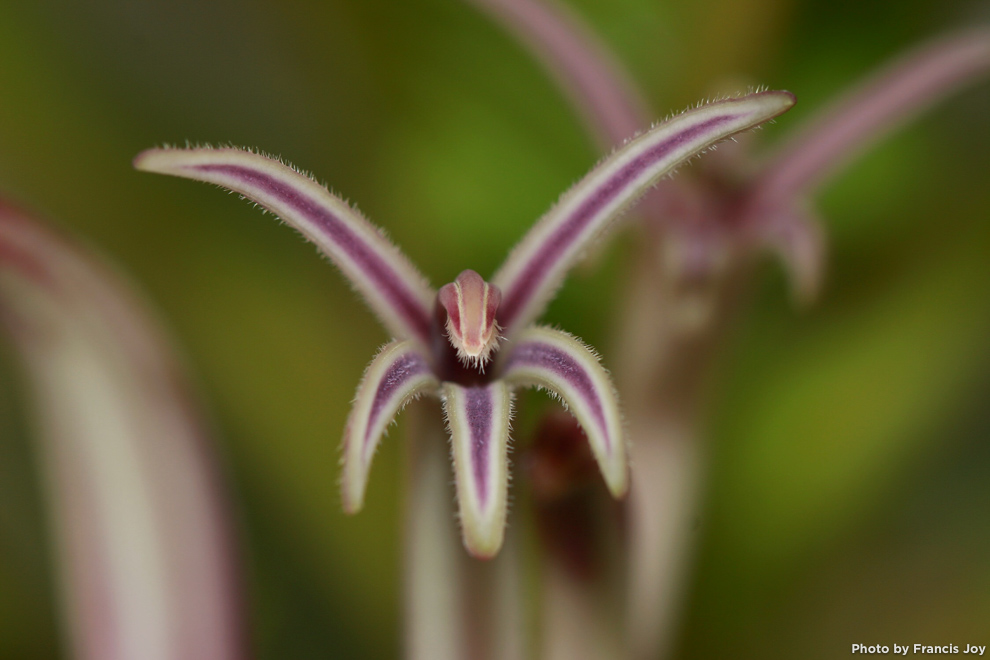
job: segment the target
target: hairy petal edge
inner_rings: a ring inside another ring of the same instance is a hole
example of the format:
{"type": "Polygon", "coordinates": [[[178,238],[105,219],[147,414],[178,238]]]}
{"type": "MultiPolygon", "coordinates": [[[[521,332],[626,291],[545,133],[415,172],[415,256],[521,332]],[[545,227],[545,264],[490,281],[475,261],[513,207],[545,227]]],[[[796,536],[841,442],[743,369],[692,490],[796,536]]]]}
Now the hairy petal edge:
{"type": "Polygon", "coordinates": [[[343,507],[346,513],[357,513],[362,507],[371,461],[385,429],[408,402],[425,392],[436,392],[439,383],[430,369],[426,358],[412,340],[391,342],[382,349],[369,365],[359,386],[345,429],[343,443],[343,468],[341,486],[343,507]]]}
{"type": "Polygon", "coordinates": [[[629,478],[627,446],[617,394],[606,370],[602,367],[596,354],[578,339],[564,332],[544,327],[531,327],[520,333],[512,343],[499,367],[502,378],[512,385],[533,386],[545,389],[558,396],[584,429],[609,490],[614,497],[621,498],[628,492],[629,478]]]}
{"type": "Polygon", "coordinates": [[[539,221],[513,250],[506,261],[490,281],[503,292],[498,320],[508,338],[537,318],[562,282],[568,271],[589,247],[600,238],[617,217],[644,194],[663,176],[685,161],[735,133],[752,128],[788,110],[794,104],[794,97],[788,92],[769,91],[720,101],[690,110],[664,122],[626,144],[606,159],[566,193],[558,204],[539,221]]]}
{"type": "Polygon", "coordinates": [[[486,559],[494,557],[503,543],[507,506],[508,476],[508,440],[512,407],[512,396],[508,385],[500,380],[485,386],[465,387],[452,383],[443,383],[444,408],[451,440],[458,502],[464,544],[469,553],[477,558],[486,559]]]}
{"type": "Polygon", "coordinates": [[[315,244],[336,264],[393,336],[400,339],[415,338],[425,346],[429,345],[431,317],[435,294],[409,259],[375,227],[345,202],[311,179],[289,166],[263,155],[233,148],[193,148],[189,149],[151,149],[138,154],[133,163],[137,169],[212,183],[236,192],[261,205],[294,227],[315,244]]]}

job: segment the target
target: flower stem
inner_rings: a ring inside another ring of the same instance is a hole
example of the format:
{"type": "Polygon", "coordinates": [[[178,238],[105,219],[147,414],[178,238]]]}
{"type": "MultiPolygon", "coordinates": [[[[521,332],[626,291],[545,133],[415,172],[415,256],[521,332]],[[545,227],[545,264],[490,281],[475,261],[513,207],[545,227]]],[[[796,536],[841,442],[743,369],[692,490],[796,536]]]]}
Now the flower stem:
{"type": "Polygon", "coordinates": [[[407,453],[404,578],[405,598],[405,655],[408,660],[458,660],[467,646],[461,621],[459,565],[463,554],[452,522],[454,518],[446,435],[439,412],[427,402],[416,402],[409,406],[407,416],[407,453]]]}
{"type": "Polygon", "coordinates": [[[742,293],[738,283],[746,281],[746,273],[733,269],[715,267],[691,278],[671,265],[672,259],[659,258],[656,241],[643,241],[648,247],[636,259],[624,307],[619,314],[614,370],[618,386],[624,394],[625,413],[632,447],[632,486],[628,509],[628,585],[627,598],[629,642],[632,658],[668,657],[673,646],[694,538],[692,530],[704,473],[704,447],[700,420],[707,392],[708,376],[726,326],[742,293]]]}

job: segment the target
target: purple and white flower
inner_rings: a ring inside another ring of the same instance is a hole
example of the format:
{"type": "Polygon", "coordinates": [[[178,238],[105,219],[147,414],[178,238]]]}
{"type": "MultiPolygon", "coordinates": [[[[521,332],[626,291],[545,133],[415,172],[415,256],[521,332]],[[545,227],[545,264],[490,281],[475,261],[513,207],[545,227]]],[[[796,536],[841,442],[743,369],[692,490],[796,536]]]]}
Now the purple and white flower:
{"type": "Polygon", "coordinates": [[[342,495],[345,510],[352,513],[361,509],[372,457],[386,427],[407,402],[425,393],[441,398],[450,434],[464,545],[478,558],[493,558],[502,544],[507,506],[509,437],[513,389],[524,386],[540,387],[558,396],[583,426],[611,495],[623,498],[629,487],[627,449],[616,392],[597,355],[578,339],[562,331],[533,325],[585,249],[601,238],[625,210],[678,165],[733,134],[750,129],[785,112],[795,101],[789,92],[767,91],[699,106],[666,121],[624,144],[575,185],[525,236],[489,281],[469,269],[437,292],[403,254],[377,229],[346,203],[307,176],[271,157],[233,148],[151,149],[134,159],[137,169],[210,182],[238,193],[276,214],[312,241],[338,266],[394,338],[371,362],[361,383],[344,433],[342,495]]]}

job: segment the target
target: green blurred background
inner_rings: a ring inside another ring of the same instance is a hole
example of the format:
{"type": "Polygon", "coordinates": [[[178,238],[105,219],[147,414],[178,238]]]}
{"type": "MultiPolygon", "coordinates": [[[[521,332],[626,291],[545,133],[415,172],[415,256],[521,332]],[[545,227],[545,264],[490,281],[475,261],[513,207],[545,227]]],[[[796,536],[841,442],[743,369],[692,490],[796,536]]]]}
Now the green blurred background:
{"type": "MultiPolygon", "coordinates": [[[[90,0],[0,1],[0,194],[72,230],[127,270],[163,311],[193,365],[214,413],[236,496],[247,559],[253,643],[259,658],[387,658],[399,655],[399,434],[393,432],[376,459],[365,512],[344,518],[336,490],[338,442],[353,391],[366,363],[386,336],[336,272],[293,232],[212,187],[133,172],[129,160],[144,147],[187,141],[257,146],[315,173],[384,227],[438,285],[467,267],[489,274],[529,224],[598,158],[575,117],[542,72],[507,36],[459,0],[90,0]]],[[[828,285],[820,304],[802,313],[791,308],[780,268],[768,265],[724,361],[711,428],[713,450],[680,657],[832,658],[847,655],[852,643],[990,644],[990,82],[954,97],[855,163],[818,198],[832,243],[828,285]]],[[[570,0],[626,62],[662,116],[702,98],[729,79],[792,90],[800,105],[757,137],[768,142],[780,138],[829,98],[895,52],[944,29],[990,19],[987,2],[720,0],[570,0]]],[[[47,534],[15,363],[6,347],[0,353],[0,659],[65,657],[57,632],[47,534]]],[[[618,239],[598,268],[575,273],[546,317],[602,347],[626,241],[618,239]]]]}

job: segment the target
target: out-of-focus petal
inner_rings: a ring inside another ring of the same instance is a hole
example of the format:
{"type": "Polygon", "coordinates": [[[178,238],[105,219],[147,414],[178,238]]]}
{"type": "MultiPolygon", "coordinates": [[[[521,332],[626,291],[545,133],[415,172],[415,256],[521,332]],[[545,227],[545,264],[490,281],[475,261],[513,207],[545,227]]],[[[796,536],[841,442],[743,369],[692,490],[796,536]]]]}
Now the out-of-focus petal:
{"type": "Polygon", "coordinates": [[[435,295],[415,266],[376,228],[345,202],[307,176],[279,161],[260,154],[232,148],[195,148],[191,149],[151,149],[141,153],[133,161],[137,169],[213,183],[241,194],[269,210],[294,227],[315,244],[336,264],[395,338],[414,338],[429,347],[431,316],[435,295]]]}
{"type": "Polygon", "coordinates": [[[814,302],[822,289],[826,266],[827,240],[820,221],[807,210],[794,207],[762,217],[755,229],[757,233],[756,240],[764,244],[779,257],[788,276],[793,299],[799,305],[808,305],[814,302]]]}
{"type": "Polygon", "coordinates": [[[423,393],[437,390],[439,383],[430,369],[426,358],[412,340],[392,342],[384,347],[369,365],[359,386],[345,430],[343,444],[343,471],[341,485],[343,506],[346,513],[355,513],[361,509],[371,462],[376,448],[386,428],[406,404],[423,393]]]}
{"type": "Polygon", "coordinates": [[[7,330],[27,369],[52,515],[73,656],[93,660],[232,660],[245,655],[237,556],[234,552],[231,520],[210,446],[210,435],[175,356],[142,304],[118,278],[77,246],[15,211],[0,207],[0,326],[7,330]]]}
{"type": "Polygon", "coordinates": [[[484,559],[495,557],[503,543],[507,504],[508,476],[508,440],[512,407],[512,394],[504,382],[496,381],[486,386],[465,387],[452,383],[443,383],[444,409],[451,438],[459,511],[465,548],[475,557],[484,559]]]}
{"type": "MultiPolygon", "coordinates": [[[[567,97],[605,154],[648,127],[655,116],[619,60],[603,41],[567,6],[553,0],[468,0],[504,25],[542,64],[567,97]]],[[[660,225],[680,208],[691,203],[698,192],[685,178],[658,181],[655,189],[646,194],[639,206],[639,212],[648,223],[660,225]]],[[[597,261],[598,253],[593,248],[588,260],[597,261]]]]}
{"type": "Polygon", "coordinates": [[[501,377],[511,384],[544,388],[561,399],[583,428],[610,492],[616,497],[623,497],[629,489],[629,474],[626,441],[617,395],[609,375],[600,363],[597,355],[578,339],[564,332],[544,327],[532,327],[520,333],[509,348],[503,362],[499,366],[501,377]]]}
{"type": "Polygon", "coordinates": [[[569,270],[591,244],[598,240],[613,221],[663,176],[685,161],[735,133],[752,128],[784,112],[794,104],[794,96],[787,92],[769,91],[721,101],[695,108],[662,123],[626,144],[601,163],[565,194],[559,203],[536,224],[516,247],[491,281],[503,291],[498,320],[508,338],[539,316],[569,270]]]}
{"type": "Polygon", "coordinates": [[[941,37],[895,60],[807,121],[795,136],[785,141],[756,183],[752,196],[761,203],[785,202],[794,195],[808,192],[844,164],[911,118],[948,95],[990,73],[990,29],[983,28],[941,37]]]}
{"type": "Polygon", "coordinates": [[[467,0],[504,24],[544,65],[565,91],[605,150],[609,150],[649,125],[651,118],[646,104],[612,55],[590,30],[563,6],[552,0],[467,0]]]}

